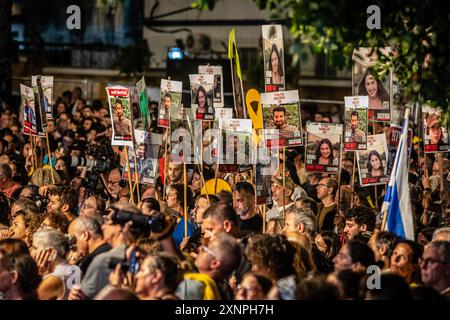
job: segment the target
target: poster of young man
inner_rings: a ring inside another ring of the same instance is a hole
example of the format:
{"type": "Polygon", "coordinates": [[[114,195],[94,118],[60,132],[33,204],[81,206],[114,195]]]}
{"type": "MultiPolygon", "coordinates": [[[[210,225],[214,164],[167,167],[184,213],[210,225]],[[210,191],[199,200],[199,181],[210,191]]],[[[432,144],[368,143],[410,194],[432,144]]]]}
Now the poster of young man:
{"type": "Polygon", "coordinates": [[[342,134],[343,128],[342,124],[316,123],[308,123],[306,128],[307,136],[307,145],[305,149],[306,171],[311,172],[315,172],[337,174],[339,170],[340,161],[341,157],[340,152],[340,147],[342,140],[342,134]]]}
{"type": "Polygon", "coordinates": [[[449,139],[448,124],[441,123],[441,116],[442,110],[439,108],[434,108],[430,106],[426,105],[422,107],[423,122],[424,124],[424,147],[426,153],[431,153],[446,152],[450,150],[449,139]]]}
{"type": "Polygon", "coordinates": [[[23,133],[27,135],[31,135],[36,136],[37,134],[35,105],[33,89],[20,83],[21,102],[23,115],[23,133]]]}
{"type": "Polygon", "coordinates": [[[182,82],[163,79],[161,79],[160,92],[160,103],[158,111],[158,118],[157,123],[159,127],[169,128],[170,124],[170,108],[177,108],[181,107],[182,82]]]}
{"type": "Polygon", "coordinates": [[[132,125],[132,112],[130,104],[130,89],[120,86],[115,86],[106,88],[112,123],[112,145],[116,145],[133,146],[132,125]]]}
{"type": "MultiPolygon", "coordinates": [[[[134,152],[136,153],[136,166],[135,163],[135,159],[133,151],[131,147],[129,147],[129,161],[132,181],[135,181],[135,172],[137,171],[139,178],[139,183],[144,184],[154,185],[154,184],[158,175],[158,166],[159,154],[162,143],[162,135],[160,134],[152,133],[141,130],[134,130],[136,143],[134,152]]],[[[128,169],[126,165],[124,172],[124,179],[128,180],[128,169]]]]}
{"type": "Polygon", "coordinates": [[[237,45],[235,37],[235,30],[234,28],[229,32],[228,53],[228,57],[230,61],[232,83],[233,93],[234,107],[236,115],[236,118],[246,118],[246,111],[244,107],[244,92],[242,80],[242,75],[239,57],[237,45]]]}
{"type": "Polygon", "coordinates": [[[220,134],[221,132],[219,143],[219,167],[221,172],[244,172],[252,169],[252,158],[255,154],[251,153],[252,141],[252,122],[248,119],[219,119],[220,134]]]}
{"type": "Polygon", "coordinates": [[[171,138],[170,142],[171,148],[171,162],[180,163],[192,163],[194,152],[193,153],[194,138],[191,133],[193,133],[191,129],[194,122],[193,115],[190,108],[176,107],[172,107],[170,110],[170,126],[171,138]]]}
{"type": "Polygon", "coordinates": [[[270,148],[287,147],[294,147],[303,145],[302,136],[301,116],[298,90],[293,90],[289,91],[284,91],[265,93],[261,93],[261,102],[263,109],[263,114],[265,129],[278,129],[277,139],[273,139],[270,135],[266,135],[267,146],[270,148]]]}
{"type": "Polygon", "coordinates": [[[214,76],[213,93],[213,99],[214,109],[221,108],[225,107],[224,106],[223,83],[223,75],[222,66],[217,66],[199,65],[198,70],[199,74],[210,74],[214,76]]]}
{"type": "Polygon", "coordinates": [[[268,92],[280,91],[285,90],[285,80],[284,59],[284,55],[283,34],[281,25],[263,25],[262,28],[263,45],[264,67],[265,91],[268,92]]]}
{"type": "Polygon", "coordinates": [[[345,105],[345,110],[344,121],[345,125],[344,136],[344,145],[345,151],[363,150],[367,149],[368,116],[368,96],[350,96],[348,97],[344,97],[345,105]]]}
{"type": "MultiPolygon", "coordinates": [[[[378,75],[374,67],[378,59],[375,48],[365,48],[361,47],[354,50],[353,55],[353,70],[352,74],[353,84],[353,95],[358,96],[368,96],[369,121],[391,121],[390,108],[390,92],[392,75],[392,71],[383,78],[378,75]]],[[[382,53],[386,55],[390,54],[390,48],[382,48],[382,53]]]]}
{"type": "Polygon", "coordinates": [[[214,75],[208,74],[202,75],[198,74],[194,75],[189,75],[190,80],[191,92],[191,107],[196,108],[196,119],[198,120],[213,121],[214,119],[213,95],[214,75]]]}
{"type": "Polygon", "coordinates": [[[54,76],[44,76],[38,75],[36,76],[32,76],[32,82],[31,80],[32,87],[36,86],[38,89],[43,103],[45,114],[46,115],[45,119],[53,119],[52,107],[54,103],[53,98],[53,88],[54,76]]]}
{"type": "Polygon", "coordinates": [[[383,134],[369,135],[367,139],[367,150],[361,150],[357,151],[357,159],[360,182],[361,186],[366,186],[384,184],[389,183],[389,176],[387,173],[387,159],[388,151],[386,139],[386,135],[382,133],[383,134]]]}
{"type": "MultiPolygon", "coordinates": [[[[400,140],[402,131],[402,126],[394,124],[391,124],[389,129],[388,148],[387,175],[389,176],[391,172],[392,168],[394,164],[396,154],[400,140]]],[[[412,140],[413,132],[410,127],[408,130],[408,155],[411,156],[412,144],[412,140]]]]}

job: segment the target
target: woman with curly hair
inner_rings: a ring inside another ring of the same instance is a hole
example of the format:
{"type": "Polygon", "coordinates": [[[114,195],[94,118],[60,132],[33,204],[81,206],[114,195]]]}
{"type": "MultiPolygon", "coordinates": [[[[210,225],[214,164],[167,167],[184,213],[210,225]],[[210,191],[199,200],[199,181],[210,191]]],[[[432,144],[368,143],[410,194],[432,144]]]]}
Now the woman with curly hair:
{"type": "Polygon", "coordinates": [[[379,177],[384,175],[384,169],[382,159],[380,155],[377,150],[371,150],[368,156],[367,166],[370,178],[371,177],[379,177]]]}
{"type": "Polygon", "coordinates": [[[262,235],[257,235],[249,239],[249,242],[246,249],[246,256],[252,266],[251,270],[265,275],[276,282],[276,293],[272,292],[270,296],[278,296],[284,300],[291,300],[295,299],[295,293],[297,286],[298,275],[294,266],[296,251],[295,247],[289,242],[285,236],[272,236],[266,234],[262,235]]]}
{"type": "Polygon", "coordinates": [[[383,109],[383,101],[389,101],[389,94],[382,84],[381,80],[375,78],[372,74],[373,73],[371,68],[367,68],[363,76],[359,86],[359,95],[368,96],[369,98],[369,109],[383,109]]]}
{"type": "Polygon", "coordinates": [[[315,153],[315,164],[328,165],[332,165],[333,161],[333,148],[332,144],[330,140],[326,138],[323,138],[318,144],[315,153]]]}

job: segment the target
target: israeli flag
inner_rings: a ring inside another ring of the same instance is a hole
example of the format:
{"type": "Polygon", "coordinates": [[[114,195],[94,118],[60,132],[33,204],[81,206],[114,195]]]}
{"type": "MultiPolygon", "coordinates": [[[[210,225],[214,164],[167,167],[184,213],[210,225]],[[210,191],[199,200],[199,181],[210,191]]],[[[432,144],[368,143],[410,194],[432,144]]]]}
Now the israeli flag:
{"type": "Polygon", "coordinates": [[[388,216],[384,219],[386,221],[384,230],[392,232],[403,239],[414,240],[414,235],[413,216],[411,207],[409,186],[408,181],[408,121],[410,112],[410,108],[406,108],[401,137],[399,147],[398,147],[386,194],[383,203],[381,212],[388,216]]]}

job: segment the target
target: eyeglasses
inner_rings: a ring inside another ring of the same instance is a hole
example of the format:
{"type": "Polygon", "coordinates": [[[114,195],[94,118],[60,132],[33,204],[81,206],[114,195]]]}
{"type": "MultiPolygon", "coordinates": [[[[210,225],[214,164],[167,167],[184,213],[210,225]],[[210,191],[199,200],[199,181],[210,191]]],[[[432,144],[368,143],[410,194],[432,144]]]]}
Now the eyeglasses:
{"type": "Polygon", "coordinates": [[[430,258],[424,258],[426,259],[420,258],[419,259],[419,266],[424,267],[430,265],[428,264],[433,264],[438,263],[445,264],[445,262],[438,260],[430,258]]]}
{"type": "Polygon", "coordinates": [[[329,186],[325,184],[319,184],[321,183],[317,184],[317,187],[321,186],[322,187],[328,188],[329,186]]]}

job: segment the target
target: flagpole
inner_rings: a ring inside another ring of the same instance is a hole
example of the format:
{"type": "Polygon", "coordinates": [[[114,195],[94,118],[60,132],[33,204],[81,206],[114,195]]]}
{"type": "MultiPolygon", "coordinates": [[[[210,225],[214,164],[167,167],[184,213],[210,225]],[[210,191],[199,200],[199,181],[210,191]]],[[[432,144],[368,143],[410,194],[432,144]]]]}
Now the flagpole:
{"type": "Polygon", "coordinates": [[[52,157],[49,142],[48,136],[48,132],[46,132],[46,142],[48,153],[48,158],[51,174],[52,184],[55,184],[55,179],[53,170],[52,157]]]}
{"type": "MultiPolygon", "coordinates": [[[[132,185],[131,170],[128,151],[128,146],[123,147],[125,148],[126,162],[128,170],[128,177],[130,193],[130,199],[133,204],[135,203],[134,198],[134,194],[132,185]]],[[[136,167],[136,164],[135,165],[136,167]]]]}

